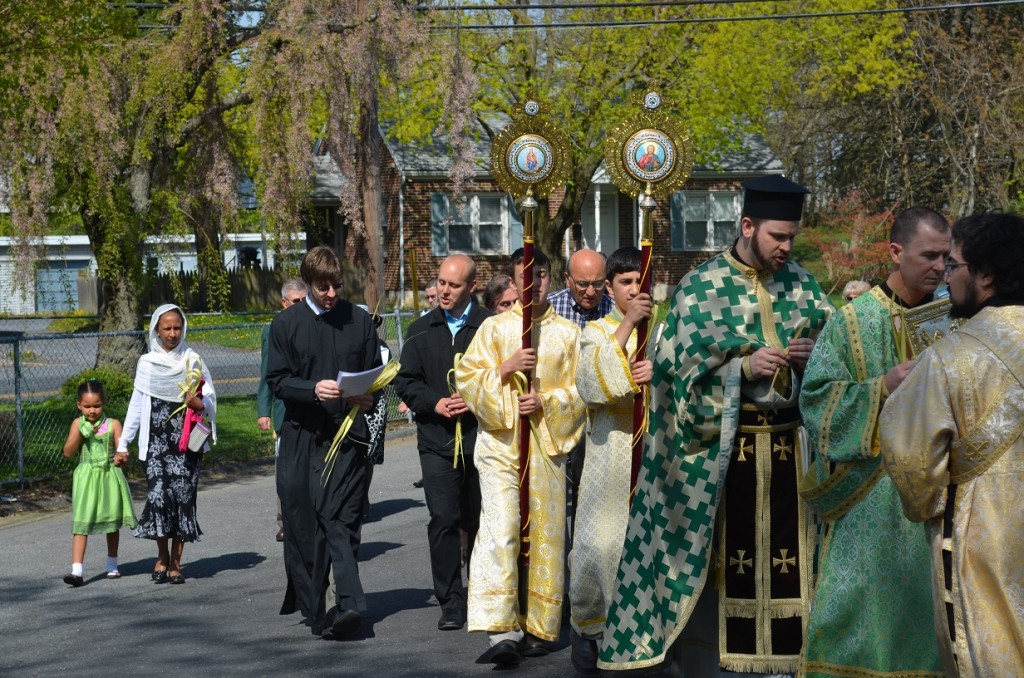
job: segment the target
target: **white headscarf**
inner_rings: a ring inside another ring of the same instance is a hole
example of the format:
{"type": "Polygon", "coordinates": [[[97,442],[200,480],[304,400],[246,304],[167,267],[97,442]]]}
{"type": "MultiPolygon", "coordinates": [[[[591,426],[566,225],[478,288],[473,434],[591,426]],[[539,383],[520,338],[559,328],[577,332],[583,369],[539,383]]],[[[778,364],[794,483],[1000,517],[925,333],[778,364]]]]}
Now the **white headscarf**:
{"type": "MultiPolygon", "coordinates": [[[[149,328],[149,351],[140,357],[137,366],[134,387],[143,394],[171,402],[182,402],[182,385],[186,380],[187,371],[200,366],[204,380],[202,395],[206,408],[203,413],[210,419],[213,440],[216,441],[216,398],[213,383],[207,367],[198,354],[186,345],[187,321],[182,310],[174,304],[164,304],[157,308],[152,315],[149,328]],[[182,320],[182,335],[176,347],[168,352],[157,332],[160,317],[170,311],[177,311],[182,320]]],[[[149,398],[144,401],[140,424],[139,437],[140,459],[145,460],[149,437],[149,398]]]]}
{"type": "MultiPolygon", "coordinates": [[[[164,304],[157,308],[152,315],[149,330],[149,352],[141,356],[138,362],[135,380],[135,388],[147,395],[171,402],[181,401],[181,384],[185,382],[187,371],[192,368],[202,366],[205,378],[210,382],[209,376],[198,354],[186,345],[187,322],[180,308],[172,304],[164,304]],[[166,350],[157,332],[158,323],[162,315],[171,311],[177,311],[182,319],[182,334],[179,342],[171,351],[166,350]]],[[[204,384],[204,395],[207,390],[204,384]]]]}

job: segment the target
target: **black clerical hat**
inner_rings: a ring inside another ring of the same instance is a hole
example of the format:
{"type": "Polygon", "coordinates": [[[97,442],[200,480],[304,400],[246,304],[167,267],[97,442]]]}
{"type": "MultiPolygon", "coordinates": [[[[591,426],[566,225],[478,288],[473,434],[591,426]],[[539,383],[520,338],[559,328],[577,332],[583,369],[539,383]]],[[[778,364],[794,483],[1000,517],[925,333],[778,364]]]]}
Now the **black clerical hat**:
{"type": "Polygon", "coordinates": [[[805,195],[809,193],[808,189],[779,175],[770,175],[745,181],[741,184],[745,189],[742,215],[753,218],[787,221],[800,221],[805,195]]]}

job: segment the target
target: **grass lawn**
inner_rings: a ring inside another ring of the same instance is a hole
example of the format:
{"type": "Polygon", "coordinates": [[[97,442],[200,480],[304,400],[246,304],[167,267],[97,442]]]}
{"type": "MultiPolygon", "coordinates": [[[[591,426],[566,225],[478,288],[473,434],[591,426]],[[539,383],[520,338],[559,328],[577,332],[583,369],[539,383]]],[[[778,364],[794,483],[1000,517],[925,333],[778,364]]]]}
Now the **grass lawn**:
{"type": "MultiPolygon", "coordinates": [[[[71,475],[78,462],[77,458],[64,459],[62,449],[71,422],[78,414],[73,401],[62,398],[53,398],[44,402],[23,404],[23,417],[26,478],[46,478],[49,483],[69,484],[71,475]]],[[[273,442],[270,433],[257,428],[255,399],[249,395],[219,398],[217,420],[218,444],[213,447],[204,462],[205,466],[263,458],[273,455],[273,442]]],[[[13,420],[13,405],[4,405],[0,410],[0,482],[18,478],[14,428],[4,426],[8,419],[13,420]]],[[[142,477],[143,469],[133,451],[138,448],[133,447],[132,461],[125,469],[129,477],[142,477]]],[[[112,403],[105,409],[108,416],[123,419],[125,406],[112,403]]]]}
{"type": "MultiPolygon", "coordinates": [[[[192,314],[188,316],[188,341],[192,344],[204,344],[233,349],[256,351],[261,349],[261,337],[264,326],[273,319],[274,313],[246,313],[240,314],[222,313],[212,314],[192,314]]],[[[98,331],[98,317],[91,315],[82,315],[75,314],[53,319],[47,327],[47,332],[72,334],[79,333],[90,333],[98,331]]],[[[397,349],[397,330],[392,312],[384,315],[387,323],[382,333],[393,349],[397,349]]],[[[403,337],[408,337],[408,328],[419,316],[405,313],[401,318],[403,337]]]]}
{"type": "MultiPolygon", "coordinates": [[[[248,350],[259,350],[263,325],[273,319],[273,313],[247,313],[243,314],[193,314],[188,316],[189,340],[193,343],[199,342],[229,348],[248,350]],[[230,326],[223,329],[207,329],[207,328],[230,326]],[[237,325],[248,325],[241,328],[237,325]]],[[[91,315],[72,315],[53,319],[46,329],[53,333],[89,333],[98,331],[98,317],[91,315]]],[[[148,329],[148,321],[144,325],[144,329],[148,329]]]]}

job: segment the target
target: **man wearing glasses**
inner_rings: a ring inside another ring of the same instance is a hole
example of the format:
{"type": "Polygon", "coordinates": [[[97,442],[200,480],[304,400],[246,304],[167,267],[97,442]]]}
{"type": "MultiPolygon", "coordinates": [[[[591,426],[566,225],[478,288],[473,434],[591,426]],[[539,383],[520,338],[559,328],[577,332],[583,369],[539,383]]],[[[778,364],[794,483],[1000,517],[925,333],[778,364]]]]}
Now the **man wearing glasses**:
{"type": "MultiPolygon", "coordinates": [[[[570,257],[565,278],[566,288],[550,295],[548,299],[555,312],[560,316],[578,325],[583,330],[588,322],[601,319],[614,308],[614,299],[606,293],[605,274],[606,259],[604,255],[592,249],[580,249],[570,257]]],[[[579,486],[585,459],[585,436],[567,457],[567,512],[569,524],[569,532],[566,552],[571,544],[579,486]]]]}
{"type": "Polygon", "coordinates": [[[800,396],[801,414],[817,456],[800,490],[822,521],[818,581],[803,649],[803,667],[808,675],[941,675],[942,669],[932,621],[928,547],[919,527],[904,518],[896,488],[881,467],[877,437],[879,415],[891,394],[898,393],[914,362],[905,331],[901,331],[902,311],[932,302],[950,252],[950,228],[945,218],[931,209],[916,207],[903,210],[893,222],[889,250],[894,269],[885,281],[841,308],[826,325],[809,359],[800,396]]]}
{"type": "Polygon", "coordinates": [[[267,381],[277,398],[285,402],[277,482],[285,523],[284,558],[288,583],[281,614],[301,611],[311,625],[313,633],[333,640],[358,631],[366,602],[359,578],[356,554],[359,547],[368,472],[365,452],[371,441],[366,417],[356,417],[333,462],[325,459],[344,417],[353,406],[365,413],[373,408],[376,396],[369,394],[350,395],[339,390],[337,372],[362,372],[381,365],[378,335],[370,314],[340,297],[343,265],[334,249],[319,245],[307,252],[299,271],[309,290],[305,300],[282,311],[271,323],[267,381]],[[333,573],[334,593],[327,591],[329,572],[333,573]]]}
{"type": "MultiPolygon", "coordinates": [[[[957,329],[928,347],[900,388],[887,399],[879,420],[881,454],[884,467],[901,498],[905,516],[925,525],[930,546],[932,602],[947,675],[1024,676],[1024,502],[1020,501],[1024,486],[1024,351],[1024,268],[1024,219],[1017,215],[992,213],[961,218],[952,228],[952,250],[945,268],[953,318],[966,319],[957,329]]],[[[928,621],[921,617],[916,623],[924,627],[928,621]]]]}
{"type": "Polygon", "coordinates": [[[438,280],[436,277],[429,280],[424,289],[424,293],[426,301],[426,307],[421,313],[421,315],[425,315],[438,306],[439,301],[438,294],[438,280]]]}
{"type": "Polygon", "coordinates": [[[565,278],[566,288],[551,294],[548,299],[558,315],[577,324],[582,330],[588,322],[603,318],[614,306],[614,301],[605,291],[605,258],[603,254],[590,249],[581,249],[570,257],[565,278]]]}
{"type": "MultiPolygon", "coordinates": [[[[257,395],[257,426],[264,431],[270,430],[273,424],[273,437],[275,444],[275,457],[278,456],[280,440],[279,435],[284,418],[284,403],[274,397],[266,380],[268,362],[270,325],[268,323],[263,330],[261,338],[261,364],[257,395]]],[[[303,301],[307,293],[307,287],[303,281],[294,278],[286,280],[281,289],[281,305],[283,310],[303,301]]],[[[276,541],[280,542],[284,541],[284,531],[280,500],[277,499],[277,526],[276,541]]]]}

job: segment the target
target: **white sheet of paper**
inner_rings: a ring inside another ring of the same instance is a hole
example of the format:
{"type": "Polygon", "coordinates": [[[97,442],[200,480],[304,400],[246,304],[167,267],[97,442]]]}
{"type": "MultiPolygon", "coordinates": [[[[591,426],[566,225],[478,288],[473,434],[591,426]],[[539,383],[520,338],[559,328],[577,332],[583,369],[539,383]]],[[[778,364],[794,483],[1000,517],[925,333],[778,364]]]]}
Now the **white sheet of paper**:
{"type": "Polygon", "coordinates": [[[362,372],[352,373],[339,371],[337,378],[337,384],[342,393],[342,397],[351,397],[365,394],[376,379],[383,372],[385,365],[362,372]]]}

